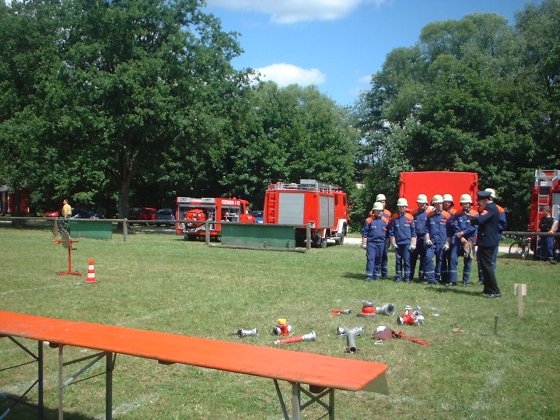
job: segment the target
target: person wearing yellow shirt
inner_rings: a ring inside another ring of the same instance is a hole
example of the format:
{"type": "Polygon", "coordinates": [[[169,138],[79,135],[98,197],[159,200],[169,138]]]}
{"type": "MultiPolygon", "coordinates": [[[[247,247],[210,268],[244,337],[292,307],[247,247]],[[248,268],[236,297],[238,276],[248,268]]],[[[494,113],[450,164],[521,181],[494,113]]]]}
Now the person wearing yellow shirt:
{"type": "Polygon", "coordinates": [[[62,213],[62,217],[65,218],[70,218],[72,215],[72,209],[70,205],[69,204],[67,199],[65,199],[63,200],[62,213]]]}

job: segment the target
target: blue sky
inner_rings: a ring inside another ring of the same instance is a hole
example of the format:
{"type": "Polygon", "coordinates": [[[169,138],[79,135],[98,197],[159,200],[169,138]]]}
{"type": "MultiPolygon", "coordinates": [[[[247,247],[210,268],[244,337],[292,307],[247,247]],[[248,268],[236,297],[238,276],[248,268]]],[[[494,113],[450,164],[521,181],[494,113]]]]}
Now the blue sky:
{"type": "Polygon", "coordinates": [[[341,105],[350,105],[355,102],[361,90],[368,89],[371,75],[381,70],[387,54],[395,48],[412,46],[417,42],[422,28],[430,22],[460,19],[469,13],[490,12],[500,14],[513,23],[515,12],[521,11],[529,3],[540,3],[540,0],[207,0],[206,11],[220,18],[224,30],[241,33],[238,39],[245,52],[233,61],[233,65],[239,69],[250,67],[259,70],[263,79],[276,81],[281,87],[294,82],[302,86],[315,85],[325,94],[341,105]]]}

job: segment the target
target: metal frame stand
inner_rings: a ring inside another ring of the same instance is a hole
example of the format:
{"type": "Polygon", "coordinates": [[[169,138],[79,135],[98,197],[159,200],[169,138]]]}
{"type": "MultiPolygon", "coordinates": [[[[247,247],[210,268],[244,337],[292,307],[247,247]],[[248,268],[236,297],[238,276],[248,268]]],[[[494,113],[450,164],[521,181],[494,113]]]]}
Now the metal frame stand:
{"type": "MultiPolygon", "coordinates": [[[[69,246],[67,247],[68,251],[68,269],[65,273],[64,271],[56,273],[59,275],[68,275],[81,276],[81,273],[77,271],[72,271],[72,259],[71,252],[73,248],[73,244],[80,241],[75,241],[71,239],[69,241],[69,246]]],[[[56,240],[55,243],[60,243],[63,241],[60,241],[56,240]]]]}
{"type": "Polygon", "coordinates": [[[58,419],[63,420],[63,399],[64,389],[71,384],[87,380],[100,375],[105,374],[106,389],[105,404],[105,420],[112,420],[112,374],[115,366],[116,358],[116,354],[109,352],[101,352],[80,358],[64,362],[64,345],[53,345],[58,347],[59,373],[58,377],[59,381],[58,386],[58,419]],[[77,380],[78,377],[103,359],[104,357],[106,364],[104,372],[95,374],[83,379],[77,380]],[[70,365],[90,360],[93,359],[83,366],[75,373],[68,378],[65,382],[64,380],[64,367],[70,365]]]}
{"type": "MultiPolygon", "coordinates": [[[[302,411],[307,407],[314,403],[321,405],[328,412],[323,417],[324,417],[328,414],[330,420],[334,420],[334,412],[335,408],[334,399],[334,388],[326,388],[322,389],[317,393],[313,393],[303,388],[300,383],[291,383],[292,387],[291,398],[291,404],[292,420],[300,420],[302,411]],[[306,395],[309,399],[302,403],[301,393],[306,395]],[[324,396],[328,396],[328,404],[322,400],[324,396]]],[[[277,379],[273,379],[283,414],[285,420],[291,420],[281,391],[277,379]]]]}
{"type": "Polygon", "coordinates": [[[37,385],[38,395],[38,402],[37,406],[39,419],[44,419],[43,388],[43,368],[44,364],[43,353],[43,341],[37,341],[37,354],[36,354],[23,344],[9,335],[8,338],[33,358],[33,361],[27,362],[12,366],[0,369],[0,372],[14,368],[23,366],[37,362],[37,378],[29,388],[19,397],[15,398],[8,396],[8,398],[15,399],[13,403],[5,412],[0,414],[0,420],[6,418],[15,406],[20,403],[31,407],[33,407],[33,405],[24,401],[25,396],[37,385]]]}

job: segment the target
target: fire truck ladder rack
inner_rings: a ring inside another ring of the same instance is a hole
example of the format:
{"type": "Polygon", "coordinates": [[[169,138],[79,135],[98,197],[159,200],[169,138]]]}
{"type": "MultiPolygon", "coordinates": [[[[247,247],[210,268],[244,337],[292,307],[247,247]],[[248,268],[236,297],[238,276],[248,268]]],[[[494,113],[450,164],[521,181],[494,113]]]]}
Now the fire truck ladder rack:
{"type": "MultiPolygon", "coordinates": [[[[544,208],[549,205],[550,190],[552,187],[555,180],[560,179],[560,170],[537,170],[535,172],[535,185],[537,187],[537,217],[535,223],[535,227],[538,227],[538,223],[544,215],[544,208]]],[[[536,238],[537,243],[536,246],[538,248],[541,239],[538,235],[536,238]]]]}
{"type": "Polygon", "coordinates": [[[280,182],[269,185],[269,189],[284,190],[301,190],[312,191],[331,192],[340,190],[339,186],[332,184],[325,183],[319,182],[313,179],[301,179],[299,184],[297,183],[286,183],[280,182]]]}

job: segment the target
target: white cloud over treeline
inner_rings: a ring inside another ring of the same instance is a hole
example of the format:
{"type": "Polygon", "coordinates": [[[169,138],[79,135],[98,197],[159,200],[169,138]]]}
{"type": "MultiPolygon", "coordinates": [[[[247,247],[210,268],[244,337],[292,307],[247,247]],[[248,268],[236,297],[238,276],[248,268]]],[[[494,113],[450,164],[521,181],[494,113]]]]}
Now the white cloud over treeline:
{"type": "Polygon", "coordinates": [[[319,70],[314,68],[306,69],[290,64],[282,63],[278,63],[255,69],[260,75],[260,80],[273,81],[280,87],[285,87],[291,84],[296,84],[301,86],[318,85],[324,83],[326,80],[326,76],[319,70]]]}
{"type": "Polygon", "coordinates": [[[366,3],[380,5],[388,0],[207,0],[208,6],[225,8],[233,10],[254,11],[270,15],[272,21],[276,23],[287,24],[306,21],[321,20],[334,20],[339,19],[348,15],[359,6],[366,3]]]}

